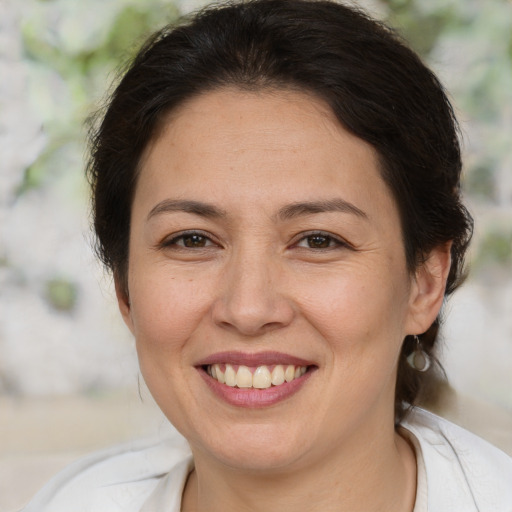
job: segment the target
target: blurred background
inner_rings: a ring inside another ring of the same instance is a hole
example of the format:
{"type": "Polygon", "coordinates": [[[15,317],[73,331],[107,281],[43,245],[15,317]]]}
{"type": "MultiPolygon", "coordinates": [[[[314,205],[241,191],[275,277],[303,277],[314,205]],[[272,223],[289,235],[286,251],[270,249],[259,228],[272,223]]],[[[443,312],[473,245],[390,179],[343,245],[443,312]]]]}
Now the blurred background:
{"type": "MultiPolygon", "coordinates": [[[[117,312],[111,279],[95,260],[91,248],[87,187],[83,175],[87,116],[100,106],[119,69],[151,31],[204,3],[187,0],[0,0],[0,512],[20,507],[50,475],[81,453],[140,435],[161,435],[166,428],[139,376],[133,342],[117,312]]],[[[469,260],[471,271],[465,286],[447,303],[441,358],[450,380],[440,411],[512,452],[512,1],[506,0],[369,0],[357,3],[398,29],[446,84],[462,126],[465,164],[464,192],[477,226],[469,260]]]]}

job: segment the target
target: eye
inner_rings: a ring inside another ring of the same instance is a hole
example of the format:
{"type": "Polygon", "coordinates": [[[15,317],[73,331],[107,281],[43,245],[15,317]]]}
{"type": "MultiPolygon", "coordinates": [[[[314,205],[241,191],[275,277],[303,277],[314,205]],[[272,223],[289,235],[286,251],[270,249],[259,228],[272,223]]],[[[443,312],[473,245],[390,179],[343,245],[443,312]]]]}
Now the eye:
{"type": "Polygon", "coordinates": [[[201,232],[192,231],[194,232],[187,232],[176,235],[164,241],[162,244],[165,247],[174,247],[190,249],[200,249],[216,245],[209,236],[201,232]]]}
{"type": "Polygon", "coordinates": [[[298,247],[310,249],[315,249],[320,250],[325,249],[329,249],[342,246],[348,246],[348,244],[336,237],[327,233],[321,232],[315,232],[306,235],[301,238],[296,245],[298,247]]]}

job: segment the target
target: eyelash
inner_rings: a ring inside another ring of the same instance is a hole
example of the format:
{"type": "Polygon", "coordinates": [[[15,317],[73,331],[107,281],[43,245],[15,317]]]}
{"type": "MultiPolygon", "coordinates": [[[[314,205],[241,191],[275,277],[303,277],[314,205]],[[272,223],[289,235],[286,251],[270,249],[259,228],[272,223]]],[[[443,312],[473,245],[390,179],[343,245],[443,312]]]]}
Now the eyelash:
{"type": "Polygon", "coordinates": [[[164,248],[172,247],[173,246],[183,250],[192,249],[204,249],[210,246],[219,244],[212,240],[212,235],[208,233],[196,230],[189,231],[182,232],[173,236],[169,239],[165,239],[160,245],[164,248]],[[192,247],[187,247],[185,244],[185,239],[193,237],[199,237],[205,240],[207,244],[206,246],[192,247]],[[179,240],[183,242],[182,244],[178,244],[179,240]]]}
{"type": "Polygon", "coordinates": [[[333,250],[337,248],[352,248],[346,241],[327,232],[321,231],[310,231],[312,232],[301,233],[300,238],[293,245],[293,246],[301,248],[308,250],[319,251],[324,251],[333,250]],[[318,248],[300,246],[299,244],[304,241],[306,241],[315,237],[325,239],[329,245],[326,247],[316,247],[318,248]]]}
{"type": "MultiPolygon", "coordinates": [[[[338,248],[352,248],[346,241],[335,236],[327,232],[321,231],[310,231],[312,232],[301,233],[299,238],[291,246],[303,249],[317,251],[326,251],[338,248]],[[305,247],[300,245],[301,242],[317,237],[323,239],[328,243],[328,247],[305,247]]],[[[185,250],[190,249],[202,249],[219,244],[212,239],[212,235],[203,231],[193,230],[180,233],[169,239],[164,240],[160,245],[164,248],[175,246],[174,247],[185,250]],[[185,239],[199,236],[207,245],[195,247],[185,245],[185,239]]]]}

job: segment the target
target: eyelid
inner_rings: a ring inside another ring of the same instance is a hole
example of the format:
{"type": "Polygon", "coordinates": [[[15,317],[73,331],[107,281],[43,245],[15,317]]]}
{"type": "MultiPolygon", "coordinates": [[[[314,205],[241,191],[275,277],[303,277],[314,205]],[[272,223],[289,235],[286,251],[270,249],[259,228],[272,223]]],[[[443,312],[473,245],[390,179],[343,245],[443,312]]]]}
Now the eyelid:
{"type": "MultiPolygon", "coordinates": [[[[206,231],[199,229],[189,229],[173,233],[162,239],[162,241],[157,244],[158,248],[164,248],[172,246],[185,249],[190,249],[186,247],[178,245],[177,241],[187,236],[199,235],[206,238],[213,245],[221,247],[221,245],[214,235],[206,231]]],[[[341,237],[330,232],[321,230],[309,230],[296,235],[290,245],[291,247],[296,246],[302,241],[311,236],[323,236],[332,240],[335,244],[334,246],[323,249],[326,250],[333,249],[337,247],[345,247],[351,249],[355,249],[348,241],[341,237]]],[[[312,249],[310,250],[321,251],[322,249],[312,249]]]]}
{"type": "MultiPolygon", "coordinates": [[[[174,233],[165,237],[158,245],[159,247],[164,248],[173,246],[185,249],[191,249],[186,247],[178,245],[176,242],[181,239],[187,236],[191,236],[196,235],[204,237],[213,245],[220,246],[220,244],[214,236],[210,233],[206,231],[199,229],[190,229],[174,233]]],[[[201,248],[196,249],[205,249],[206,247],[201,248]]]]}
{"type": "MultiPolygon", "coordinates": [[[[323,249],[324,251],[327,250],[333,249],[337,247],[345,247],[351,249],[355,249],[348,241],[341,237],[330,232],[321,230],[309,230],[311,231],[302,232],[295,237],[293,242],[290,246],[298,246],[299,243],[305,239],[312,236],[323,236],[332,239],[336,244],[335,246],[326,248],[323,249]]],[[[311,249],[320,252],[322,249],[311,249]]]]}

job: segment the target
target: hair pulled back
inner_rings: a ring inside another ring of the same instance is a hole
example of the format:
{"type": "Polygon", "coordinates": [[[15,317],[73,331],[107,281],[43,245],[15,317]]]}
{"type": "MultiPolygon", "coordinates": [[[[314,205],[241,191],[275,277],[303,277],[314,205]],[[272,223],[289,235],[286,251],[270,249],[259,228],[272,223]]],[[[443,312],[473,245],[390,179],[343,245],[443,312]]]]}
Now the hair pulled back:
{"type": "MultiPolygon", "coordinates": [[[[196,95],[222,87],[237,87],[243,90],[294,89],[311,93],[328,104],[342,126],[374,147],[379,157],[382,176],[394,196],[400,214],[407,265],[412,273],[433,248],[451,241],[452,261],[445,295],[452,293],[459,284],[465,251],[471,237],[472,219],[460,201],[461,162],[457,123],[451,106],[438,79],[393,31],[354,8],[323,0],[251,0],[206,8],[178,25],[166,27],[152,36],[140,50],[112,95],[99,125],[91,133],[91,155],[87,170],[93,193],[93,212],[98,254],[126,289],[129,252],[130,213],[142,154],[171,111],[196,95]]],[[[413,338],[407,335],[400,355],[395,402],[395,416],[399,422],[408,406],[415,403],[428,382],[430,370],[424,374],[415,371],[406,363],[406,357],[413,349],[413,338]]],[[[433,356],[439,325],[438,318],[427,332],[420,336],[424,349],[433,356]]]]}

